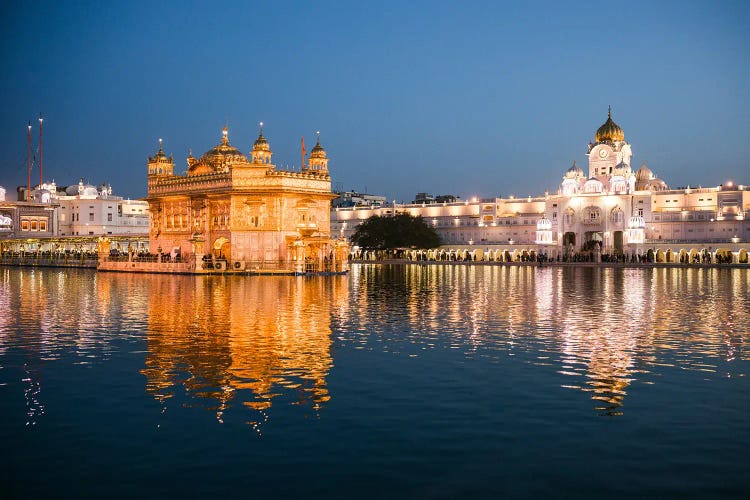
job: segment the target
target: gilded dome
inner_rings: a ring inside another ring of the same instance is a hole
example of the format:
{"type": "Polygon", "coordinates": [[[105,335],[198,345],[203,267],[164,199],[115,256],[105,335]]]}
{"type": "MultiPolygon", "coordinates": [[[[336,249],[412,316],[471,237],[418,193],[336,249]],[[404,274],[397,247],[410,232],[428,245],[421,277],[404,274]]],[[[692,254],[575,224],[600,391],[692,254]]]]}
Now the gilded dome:
{"type": "MultiPolygon", "coordinates": [[[[189,166],[189,173],[207,173],[227,170],[229,166],[240,163],[247,163],[249,159],[239,150],[229,144],[227,127],[223,128],[222,142],[202,155],[198,161],[189,166]]],[[[188,162],[190,165],[190,158],[188,162]]]]}
{"type": "Polygon", "coordinates": [[[611,107],[608,111],[608,119],[596,132],[595,137],[596,143],[605,142],[624,141],[624,131],[611,119],[611,107]]]}
{"type": "Polygon", "coordinates": [[[162,144],[162,139],[159,139],[159,148],[157,152],[153,157],[149,157],[149,161],[154,162],[159,162],[157,161],[166,162],[171,160],[169,159],[163,151],[162,144]]]}
{"type": "Polygon", "coordinates": [[[320,137],[318,132],[317,142],[316,144],[311,151],[311,157],[314,158],[326,158],[326,152],[324,148],[320,145],[320,137]]]}
{"type": "Polygon", "coordinates": [[[263,135],[263,124],[261,121],[260,126],[260,132],[258,137],[253,145],[253,151],[266,151],[270,152],[270,146],[267,140],[263,135]]]}

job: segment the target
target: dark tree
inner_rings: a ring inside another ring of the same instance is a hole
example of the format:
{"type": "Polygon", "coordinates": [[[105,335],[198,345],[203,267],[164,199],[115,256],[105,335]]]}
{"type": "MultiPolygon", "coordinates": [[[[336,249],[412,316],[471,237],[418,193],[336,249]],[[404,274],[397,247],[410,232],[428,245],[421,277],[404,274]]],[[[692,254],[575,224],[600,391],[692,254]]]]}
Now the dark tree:
{"type": "Polygon", "coordinates": [[[407,213],[402,213],[394,216],[372,216],[357,227],[351,239],[354,244],[366,249],[378,249],[382,250],[400,248],[435,248],[441,244],[440,238],[434,229],[424,222],[421,217],[414,217],[407,213]]]}

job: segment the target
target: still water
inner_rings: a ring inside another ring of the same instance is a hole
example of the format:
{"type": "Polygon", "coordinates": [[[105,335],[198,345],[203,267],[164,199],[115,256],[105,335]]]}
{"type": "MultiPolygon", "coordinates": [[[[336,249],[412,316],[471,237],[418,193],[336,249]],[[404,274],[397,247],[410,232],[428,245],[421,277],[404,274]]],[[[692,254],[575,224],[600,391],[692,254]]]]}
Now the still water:
{"type": "Polygon", "coordinates": [[[750,490],[748,471],[750,447],[750,271],[742,269],[626,269],[356,264],[348,277],[209,277],[115,274],[78,270],[0,268],[0,496],[24,498],[50,496],[236,496],[378,498],[435,498],[519,496],[742,496],[750,490]]]}

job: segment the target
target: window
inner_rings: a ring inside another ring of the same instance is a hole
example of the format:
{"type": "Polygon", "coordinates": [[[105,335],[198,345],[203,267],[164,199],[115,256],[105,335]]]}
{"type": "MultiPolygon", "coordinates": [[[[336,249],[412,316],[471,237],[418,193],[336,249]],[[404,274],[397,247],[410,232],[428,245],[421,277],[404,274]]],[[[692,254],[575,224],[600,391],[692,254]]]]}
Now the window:
{"type": "Polygon", "coordinates": [[[89,213],[89,221],[92,222],[94,221],[94,213],[89,213]]]}
{"type": "Polygon", "coordinates": [[[40,231],[47,231],[47,221],[40,221],[40,231]]]}
{"type": "Polygon", "coordinates": [[[107,216],[107,220],[108,222],[112,222],[113,220],[113,215],[112,213],[108,213],[107,216]]]}

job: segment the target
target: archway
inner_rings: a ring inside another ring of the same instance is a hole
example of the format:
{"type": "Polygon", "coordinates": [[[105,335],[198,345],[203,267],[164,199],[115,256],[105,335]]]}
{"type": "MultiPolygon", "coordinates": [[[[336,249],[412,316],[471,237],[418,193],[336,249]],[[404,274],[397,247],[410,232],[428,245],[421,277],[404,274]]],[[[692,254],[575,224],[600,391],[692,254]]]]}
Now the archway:
{"type": "Polygon", "coordinates": [[[679,262],[682,263],[687,263],[688,257],[687,251],[685,249],[681,249],[679,252],[679,262]]]}
{"type": "Polygon", "coordinates": [[[748,254],[747,250],[743,248],[739,251],[738,262],[740,263],[747,264],[749,259],[748,258],[748,254]]]}
{"type": "Polygon", "coordinates": [[[670,263],[674,262],[674,255],[671,249],[668,249],[666,253],[666,262],[670,263]]]}
{"type": "Polygon", "coordinates": [[[622,254],[624,246],[623,241],[623,231],[615,231],[613,234],[613,240],[614,250],[616,254],[622,254]]]}
{"type": "Polygon", "coordinates": [[[227,260],[231,258],[231,248],[230,243],[228,239],[224,237],[220,237],[215,240],[212,247],[214,256],[220,259],[227,259],[227,260]]]}
{"type": "Polygon", "coordinates": [[[574,232],[566,232],[563,236],[563,248],[568,248],[571,244],[575,249],[576,241],[576,236],[574,232]]]}
{"type": "Polygon", "coordinates": [[[698,252],[696,249],[691,249],[689,252],[688,263],[695,263],[699,261],[699,257],[698,252]]]}
{"type": "Polygon", "coordinates": [[[734,258],[732,251],[726,248],[721,248],[716,250],[716,263],[732,263],[734,258]]]}

